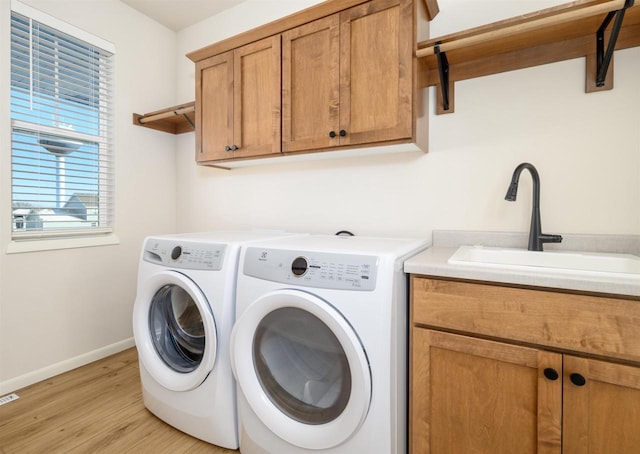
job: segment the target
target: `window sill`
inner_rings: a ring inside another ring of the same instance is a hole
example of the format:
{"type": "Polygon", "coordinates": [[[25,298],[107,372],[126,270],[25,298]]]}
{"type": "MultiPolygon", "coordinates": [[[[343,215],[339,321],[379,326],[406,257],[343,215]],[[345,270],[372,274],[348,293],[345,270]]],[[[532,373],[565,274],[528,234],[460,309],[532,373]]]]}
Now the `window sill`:
{"type": "Polygon", "coordinates": [[[118,236],[114,234],[109,234],[102,236],[93,236],[70,238],[46,239],[18,240],[11,241],[8,245],[6,250],[6,254],[33,252],[77,248],[103,246],[120,244],[118,236]]]}

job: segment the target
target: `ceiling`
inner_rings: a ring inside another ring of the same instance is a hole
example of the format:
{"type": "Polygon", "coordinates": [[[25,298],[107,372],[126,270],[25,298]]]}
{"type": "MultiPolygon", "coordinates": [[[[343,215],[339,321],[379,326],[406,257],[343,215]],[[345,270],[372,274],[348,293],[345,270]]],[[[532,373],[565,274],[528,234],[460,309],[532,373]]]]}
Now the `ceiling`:
{"type": "Polygon", "coordinates": [[[196,23],[206,18],[237,5],[246,0],[122,0],[123,2],[174,31],[178,31],[196,23]]]}

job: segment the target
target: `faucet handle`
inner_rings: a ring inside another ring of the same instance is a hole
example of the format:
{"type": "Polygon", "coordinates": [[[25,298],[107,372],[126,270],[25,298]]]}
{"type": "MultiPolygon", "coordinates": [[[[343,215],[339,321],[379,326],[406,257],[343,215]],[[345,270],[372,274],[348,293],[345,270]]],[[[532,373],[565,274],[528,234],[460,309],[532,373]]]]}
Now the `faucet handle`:
{"type": "Polygon", "coordinates": [[[541,242],[544,243],[561,243],[563,239],[564,238],[560,235],[552,234],[540,234],[538,237],[541,242]]]}

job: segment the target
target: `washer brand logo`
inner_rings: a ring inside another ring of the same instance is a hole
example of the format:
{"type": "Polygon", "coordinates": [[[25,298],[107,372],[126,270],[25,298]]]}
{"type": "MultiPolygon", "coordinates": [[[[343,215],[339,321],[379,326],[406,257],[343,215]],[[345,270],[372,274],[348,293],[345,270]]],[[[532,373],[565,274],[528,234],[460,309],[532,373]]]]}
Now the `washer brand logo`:
{"type": "Polygon", "coordinates": [[[264,261],[266,261],[268,257],[268,253],[267,251],[263,251],[260,255],[260,256],[259,260],[264,261]]]}

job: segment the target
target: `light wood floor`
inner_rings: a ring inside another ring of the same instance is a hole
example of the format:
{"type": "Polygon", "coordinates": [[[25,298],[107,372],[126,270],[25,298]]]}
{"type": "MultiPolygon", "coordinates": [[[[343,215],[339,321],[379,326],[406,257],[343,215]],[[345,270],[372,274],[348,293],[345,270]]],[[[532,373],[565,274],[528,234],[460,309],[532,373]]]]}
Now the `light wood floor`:
{"type": "Polygon", "coordinates": [[[16,392],[20,396],[18,400],[0,406],[0,454],[11,454],[69,453],[76,454],[101,453],[120,454],[129,453],[178,454],[183,453],[235,454],[239,452],[217,447],[189,436],[164,423],[146,410],[142,401],[136,349],[132,348],[118,354],[25,388],[16,392]]]}

